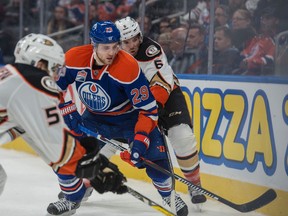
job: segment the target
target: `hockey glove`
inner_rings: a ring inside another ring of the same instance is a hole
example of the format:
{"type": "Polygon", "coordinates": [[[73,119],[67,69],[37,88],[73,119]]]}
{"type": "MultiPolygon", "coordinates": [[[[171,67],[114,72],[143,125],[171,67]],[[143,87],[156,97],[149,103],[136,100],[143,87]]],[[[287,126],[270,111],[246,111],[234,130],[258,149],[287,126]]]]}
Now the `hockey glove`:
{"type": "Polygon", "coordinates": [[[141,168],[143,165],[141,161],[141,157],[143,157],[143,156],[148,148],[149,148],[150,140],[146,134],[144,133],[137,133],[134,138],[134,139],[131,150],[131,154],[127,151],[121,152],[120,155],[121,159],[133,166],[135,166],[139,168],[141,168]]]}
{"type": "Polygon", "coordinates": [[[101,155],[100,154],[102,162],[101,167],[96,177],[90,180],[91,185],[95,190],[101,194],[110,191],[114,193],[121,194],[126,193],[128,190],[126,186],[125,187],[124,182],[126,182],[126,178],[124,176],[119,170],[117,166],[109,161],[105,156],[101,155]]]}
{"type": "Polygon", "coordinates": [[[97,139],[93,137],[83,137],[80,142],[82,146],[86,149],[86,154],[79,160],[76,168],[75,175],[79,178],[85,178],[90,179],[95,178],[101,168],[101,167],[105,167],[108,165],[106,164],[103,165],[103,160],[101,156],[100,154],[99,156],[99,150],[100,150],[97,139]]]}
{"type": "Polygon", "coordinates": [[[60,111],[63,117],[66,124],[69,128],[71,130],[72,130],[79,136],[83,135],[83,133],[78,127],[79,124],[83,124],[82,121],[82,119],[79,113],[78,113],[76,105],[71,101],[67,101],[69,102],[61,103],[59,105],[60,111]]]}

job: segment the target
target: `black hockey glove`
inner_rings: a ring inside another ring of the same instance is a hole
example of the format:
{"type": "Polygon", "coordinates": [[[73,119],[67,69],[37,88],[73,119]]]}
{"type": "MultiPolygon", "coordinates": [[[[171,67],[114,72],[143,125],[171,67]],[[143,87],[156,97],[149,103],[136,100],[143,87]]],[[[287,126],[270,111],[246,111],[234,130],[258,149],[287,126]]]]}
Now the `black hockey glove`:
{"type": "Polygon", "coordinates": [[[90,183],[93,188],[98,192],[102,194],[109,191],[114,193],[121,194],[126,193],[128,190],[126,186],[122,183],[126,182],[126,178],[124,176],[119,170],[117,166],[109,161],[105,156],[101,155],[100,154],[101,162],[102,160],[100,171],[97,176],[93,179],[90,179],[90,183]]]}
{"type": "Polygon", "coordinates": [[[93,179],[98,173],[101,168],[102,161],[99,154],[99,147],[97,139],[93,137],[86,137],[81,139],[80,144],[85,148],[87,153],[84,155],[82,159],[78,162],[75,173],[78,178],[82,178],[93,179]]]}

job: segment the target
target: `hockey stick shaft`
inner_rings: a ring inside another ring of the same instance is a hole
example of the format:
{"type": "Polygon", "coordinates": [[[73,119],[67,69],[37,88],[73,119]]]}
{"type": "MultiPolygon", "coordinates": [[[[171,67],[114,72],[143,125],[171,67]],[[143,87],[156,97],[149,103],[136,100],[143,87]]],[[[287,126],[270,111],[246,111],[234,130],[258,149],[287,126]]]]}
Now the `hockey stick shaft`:
{"type": "MultiPolygon", "coordinates": [[[[193,184],[189,181],[176,174],[173,174],[167,170],[163,168],[151,161],[144,158],[142,158],[143,162],[147,165],[152,167],[157,170],[163,173],[172,177],[174,175],[175,179],[187,185],[191,188],[200,192],[205,195],[226,205],[238,211],[243,212],[248,212],[253,211],[266,205],[273,201],[277,196],[276,192],[272,189],[269,189],[264,193],[257,198],[249,202],[242,204],[237,204],[230,201],[224,198],[213,193],[206,189],[199,186],[193,184]]],[[[99,133],[91,131],[83,126],[79,126],[79,129],[88,135],[91,135],[105,143],[109,144],[113,146],[117,149],[121,151],[123,151],[127,150],[126,148],[111,140],[100,135],[99,133]]]]}
{"type": "Polygon", "coordinates": [[[163,139],[166,150],[168,161],[170,169],[170,171],[173,175],[172,177],[171,175],[172,183],[171,200],[171,209],[174,211],[172,212],[177,212],[176,209],[175,197],[176,197],[175,183],[174,170],[172,162],[170,153],[168,145],[165,134],[163,128],[161,128],[161,132],[163,139]]]}
{"type": "Polygon", "coordinates": [[[160,205],[156,203],[149,198],[145,196],[142,194],[141,194],[130,187],[126,185],[128,189],[128,193],[130,194],[139,200],[153,208],[158,211],[162,213],[167,216],[176,216],[176,215],[160,205]]]}

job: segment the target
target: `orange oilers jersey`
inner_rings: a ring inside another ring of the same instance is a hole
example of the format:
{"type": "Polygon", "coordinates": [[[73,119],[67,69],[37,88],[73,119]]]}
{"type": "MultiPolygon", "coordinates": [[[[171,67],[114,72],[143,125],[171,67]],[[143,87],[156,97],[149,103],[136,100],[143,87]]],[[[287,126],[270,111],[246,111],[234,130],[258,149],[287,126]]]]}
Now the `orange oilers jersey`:
{"type": "MultiPolygon", "coordinates": [[[[65,55],[66,61],[66,68],[59,75],[57,83],[60,90],[65,91],[70,84],[75,83],[78,95],[81,101],[85,106],[87,111],[93,114],[94,119],[100,122],[121,126],[122,121],[129,118],[132,113],[139,112],[138,120],[135,124],[135,132],[141,131],[149,134],[156,126],[158,118],[157,107],[156,102],[149,88],[149,85],[136,60],[130,55],[124,51],[120,50],[111,65],[105,65],[99,68],[95,68],[94,64],[93,49],[92,45],[85,45],[70,49],[65,55]]],[[[122,125],[124,130],[126,125],[122,125]]]]}

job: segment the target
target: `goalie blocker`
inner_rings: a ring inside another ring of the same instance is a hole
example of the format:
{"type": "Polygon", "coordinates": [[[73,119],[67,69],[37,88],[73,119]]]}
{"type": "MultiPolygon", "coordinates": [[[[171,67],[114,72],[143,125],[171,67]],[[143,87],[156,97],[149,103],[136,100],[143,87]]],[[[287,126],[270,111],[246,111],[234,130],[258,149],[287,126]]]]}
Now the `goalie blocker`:
{"type": "Polygon", "coordinates": [[[126,193],[128,190],[124,183],[126,179],[115,164],[111,163],[104,155],[99,154],[99,147],[97,139],[93,137],[83,137],[80,142],[82,146],[86,149],[87,153],[78,163],[75,174],[78,178],[85,178],[90,180],[90,184],[95,190],[101,194],[110,191],[114,193],[121,194],[126,193]]]}

